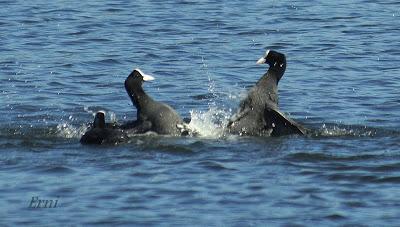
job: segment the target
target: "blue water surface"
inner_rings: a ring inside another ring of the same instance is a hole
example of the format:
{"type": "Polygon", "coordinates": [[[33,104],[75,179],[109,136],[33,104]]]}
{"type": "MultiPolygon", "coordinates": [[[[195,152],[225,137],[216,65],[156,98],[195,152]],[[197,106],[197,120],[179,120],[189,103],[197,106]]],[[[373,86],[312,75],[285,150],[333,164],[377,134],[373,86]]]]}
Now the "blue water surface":
{"type": "Polygon", "coordinates": [[[77,225],[198,226],[271,226],[350,225],[383,226],[397,225],[400,218],[400,60],[400,3],[396,1],[369,0],[339,1],[213,1],[123,1],[16,1],[0,0],[0,164],[0,224],[31,226],[77,225]],[[144,85],[145,89],[154,99],[168,103],[184,117],[193,118],[193,126],[202,132],[202,136],[177,138],[152,135],[138,136],[126,143],[114,145],[84,146],[78,142],[97,110],[106,110],[108,121],[127,121],[136,119],[136,112],[124,90],[123,81],[135,67],[156,77],[155,81],[144,85]],[[279,85],[281,111],[315,131],[312,135],[269,138],[222,136],[218,133],[246,93],[247,88],[253,85],[268,68],[254,64],[269,48],[286,54],[288,64],[286,72],[279,85]],[[32,197],[59,202],[55,208],[30,208],[32,197]]]}

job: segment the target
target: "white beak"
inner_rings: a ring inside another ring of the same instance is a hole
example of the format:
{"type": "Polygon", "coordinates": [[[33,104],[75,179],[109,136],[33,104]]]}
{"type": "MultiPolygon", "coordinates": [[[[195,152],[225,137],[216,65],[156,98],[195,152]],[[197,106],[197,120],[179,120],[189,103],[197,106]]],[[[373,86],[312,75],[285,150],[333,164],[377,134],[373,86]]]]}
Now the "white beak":
{"type": "Polygon", "coordinates": [[[147,74],[142,74],[144,82],[145,81],[150,81],[156,79],[152,76],[147,74]]]}
{"type": "Polygon", "coordinates": [[[257,64],[264,64],[266,61],[265,56],[261,57],[256,63],[257,64]]]}
{"type": "Polygon", "coordinates": [[[137,71],[142,75],[143,79],[143,81],[150,81],[156,79],[152,76],[144,73],[139,69],[134,69],[137,71]]]}
{"type": "Polygon", "coordinates": [[[256,64],[264,64],[266,61],[266,59],[270,51],[271,50],[266,50],[266,51],[265,55],[256,62],[256,64]]]}

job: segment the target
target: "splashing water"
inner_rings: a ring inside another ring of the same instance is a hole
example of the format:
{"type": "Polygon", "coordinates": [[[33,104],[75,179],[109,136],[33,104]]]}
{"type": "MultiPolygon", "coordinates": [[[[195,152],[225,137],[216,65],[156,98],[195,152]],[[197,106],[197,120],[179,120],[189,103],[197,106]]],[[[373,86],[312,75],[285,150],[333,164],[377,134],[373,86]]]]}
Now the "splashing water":
{"type": "Polygon", "coordinates": [[[55,132],[58,137],[67,138],[79,138],[88,130],[89,126],[86,124],[84,124],[80,126],[73,126],[72,124],[65,122],[64,123],[58,124],[56,128],[56,132],[55,132]]]}
{"type": "MultiPolygon", "coordinates": [[[[75,125],[73,123],[74,120],[71,116],[67,119],[70,121],[60,123],[56,126],[55,133],[58,137],[67,138],[79,138],[89,129],[89,125],[87,124],[75,125]]],[[[117,117],[115,113],[111,111],[109,111],[101,110],[101,111],[105,112],[108,117],[111,123],[112,122],[117,122],[117,117]]],[[[84,111],[90,114],[94,117],[96,113],[100,110],[92,110],[85,106],[84,111]]]]}
{"type": "Polygon", "coordinates": [[[225,129],[228,121],[230,117],[230,112],[220,109],[216,107],[212,107],[207,111],[198,111],[192,110],[190,111],[191,117],[191,121],[188,126],[195,131],[198,132],[200,137],[216,138],[220,138],[224,136],[225,129]]]}
{"type": "MultiPolygon", "coordinates": [[[[347,136],[366,137],[375,136],[377,133],[377,129],[364,126],[358,126],[352,125],[354,126],[338,125],[329,125],[329,126],[324,123],[319,130],[316,131],[316,135],[326,137],[347,136]]],[[[384,135],[384,132],[380,133],[384,135]]]]}
{"type": "Polygon", "coordinates": [[[216,91],[216,83],[208,69],[207,65],[204,58],[202,57],[203,66],[208,79],[208,92],[212,94],[211,98],[208,102],[208,110],[204,111],[190,110],[191,120],[188,126],[189,128],[196,132],[197,132],[197,136],[207,138],[220,138],[226,136],[225,134],[226,126],[231,115],[231,109],[227,110],[224,109],[224,105],[220,106],[217,103],[217,99],[221,98],[219,94],[216,91]]]}
{"type": "MultiPolygon", "coordinates": [[[[232,115],[232,108],[225,106],[225,102],[229,105],[237,102],[242,99],[247,95],[247,91],[243,90],[225,93],[221,96],[222,93],[217,93],[215,90],[216,83],[212,78],[211,74],[207,70],[208,78],[208,91],[213,94],[212,99],[208,100],[208,110],[204,111],[194,110],[190,110],[191,122],[187,125],[189,129],[195,132],[195,136],[206,138],[218,139],[227,137],[226,131],[226,127],[230,118],[232,115]],[[220,99],[218,103],[216,99],[220,99]]],[[[313,132],[315,136],[329,137],[336,136],[373,136],[377,134],[376,130],[366,128],[362,128],[354,126],[332,125],[323,124],[320,128],[313,132]]],[[[88,130],[89,126],[88,124],[83,124],[79,125],[73,124],[74,119],[70,115],[69,121],[58,124],[54,133],[59,137],[68,138],[79,138],[88,130]]],[[[90,114],[94,117],[96,113],[102,109],[97,107],[84,107],[84,111],[90,114]]],[[[111,111],[107,111],[101,110],[105,112],[111,122],[117,122],[117,117],[115,113],[111,111]]]]}
{"type": "MultiPolygon", "coordinates": [[[[212,98],[208,103],[208,110],[203,111],[197,110],[190,110],[191,122],[187,125],[189,129],[193,131],[195,136],[206,138],[216,139],[230,137],[226,133],[226,127],[230,118],[232,115],[232,109],[224,105],[224,103],[232,104],[244,98],[247,93],[246,91],[234,92],[229,92],[221,97],[221,92],[218,96],[215,91],[215,82],[209,74],[208,80],[209,84],[208,88],[209,92],[213,94],[212,98]],[[222,99],[223,105],[215,99],[222,99]]],[[[358,126],[349,126],[333,124],[323,124],[319,129],[315,128],[313,135],[316,136],[328,137],[343,136],[373,136],[377,134],[376,129],[368,128],[367,127],[363,128],[358,126]]],[[[73,123],[74,119],[69,117],[68,121],[60,123],[56,126],[55,133],[58,137],[69,138],[79,138],[88,130],[89,126],[88,124],[77,125],[73,123]]],[[[104,111],[110,122],[117,122],[117,117],[115,113],[111,111],[104,111]]],[[[84,111],[94,116],[101,109],[95,108],[84,107],[84,111]]]]}

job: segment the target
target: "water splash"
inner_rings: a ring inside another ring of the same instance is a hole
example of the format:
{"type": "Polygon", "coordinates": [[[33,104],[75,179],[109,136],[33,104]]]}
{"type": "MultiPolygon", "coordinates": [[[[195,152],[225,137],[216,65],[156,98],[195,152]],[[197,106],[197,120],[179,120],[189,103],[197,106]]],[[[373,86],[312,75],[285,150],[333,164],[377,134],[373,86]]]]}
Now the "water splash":
{"type": "MultiPolygon", "coordinates": [[[[211,95],[211,99],[209,99],[207,104],[208,110],[204,111],[194,110],[190,110],[191,120],[188,126],[190,129],[196,132],[196,136],[207,138],[220,138],[225,136],[226,126],[230,118],[231,114],[231,109],[226,110],[224,104],[218,106],[218,99],[224,99],[219,92],[216,91],[216,83],[211,72],[209,70],[204,57],[202,57],[203,67],[208,80],[208,91],[211,95]]],[[[231,95],[227,97],[232,98],[231,95]]],[[[221,101],[226,101],[225,99],[221,101]]]]}
{"type": "Polygon", "coordinates": [[[328,125],[324,123],[319,130],[316,131],[316,135],[319,136],[327,137],[346,136],[350,136],[367,137],[374,136],[378,133],[377,129],[364,126],[360,126],[352,125],[354,126],[338,125],[334,124],[332,125],[328,125]]]}
{"type": "Polygon", "coordinates": [[[107,111],[101,108],[97,108],[95,107],[91,108],[91,107],[84,106],[84,111],[92,115],[93,119],[95,117],[96,113],[100,111],[104,112],[106,117],[108,117],[109,121],[113,123],[117,122],[117,118],[116,114],[112,111],[107,111]]]}
{"type": "Polygon", "coordinates": [[[64,122],[65,123],[58,124],[56,127],[55,133],[57,137],[68,138],[79,138],[88,130],[89,126],[86,124],[84,124],[80,126],[75,126],[70,123],[64,122]]]}
{"type": "Polygon", "coordinates": [[[190,113],[191,117],[191,121],[189,124],[189,128],[190,128],[198,133],[200,137],[216,138],[220,138],[224,136],[227,123],[230,117],[230,112],[216,107],[212,107],[206,111],[199,111],[191,110],[190,113]]]}
{"type": "MultiPolygon", "coordinates": [[[[71,116],[70,116],[67,121],[65,121],[57,125],[55,130],[53,131],[56,136],[58,137],[67,138],[80,138],[89,128],[89,124],[85,124],[77,125],[73,123],[76,119],[75,119],[71,116]]],[[[95,115],[98,111],[102,111],[106,113],[105,115],[109,118],[109,121],[114,123],[117,122],[117,117],[115,113],[111,111],[107,111],[96,108],[90,108],[85,106],[84,111],[90,114],[94,117],[95,115]]]]}

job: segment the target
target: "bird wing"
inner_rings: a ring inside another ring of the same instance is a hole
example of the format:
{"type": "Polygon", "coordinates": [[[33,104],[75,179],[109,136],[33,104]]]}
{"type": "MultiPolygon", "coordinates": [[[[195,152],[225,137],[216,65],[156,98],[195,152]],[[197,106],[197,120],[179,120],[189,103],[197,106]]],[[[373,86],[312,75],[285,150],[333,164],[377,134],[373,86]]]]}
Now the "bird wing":
{"type": "Polygon", "coordinates": [[[300,134],[304,135],[308,133],[309,130],[303,126],[291,119],[286,116],[281,112],[278,110],[274,108],[270,108],[266,107],[264,113],[264,117],[267,127],[272,127],[273,130],[271,134],[273,136],[277,136],[293,134],[300,134]]]}

